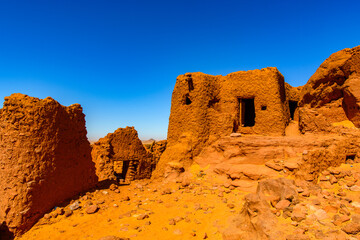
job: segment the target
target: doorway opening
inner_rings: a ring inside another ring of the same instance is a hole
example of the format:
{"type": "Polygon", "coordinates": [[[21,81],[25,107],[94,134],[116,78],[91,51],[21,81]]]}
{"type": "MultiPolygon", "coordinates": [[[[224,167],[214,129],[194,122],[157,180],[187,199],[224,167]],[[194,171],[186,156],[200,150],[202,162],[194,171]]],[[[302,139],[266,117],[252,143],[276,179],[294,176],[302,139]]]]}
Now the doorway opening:
{"type": "Polygon", "coordinates": [[[298,106],[298,102],[296,101],[289,101],[290,116],[291,120],[294,120],[294,115],[296,110],[298,106]]]}
{"type": "Polygon", "coordinates": [[[120,175],[119,173],[119,178],[122,179],[124,179],[125,181],[127,173],[129,168],[130,162],[131,161],[122,161],[122,167],[120,175]]]}
{"type": "Polygon", "coordinates": [[[240,126],[245,127],[251,127],[255,125],[255,111],[254,98],[247,98],[241,99],[243,98],[238,98],[239,114],[239,120],[240,126]]]}

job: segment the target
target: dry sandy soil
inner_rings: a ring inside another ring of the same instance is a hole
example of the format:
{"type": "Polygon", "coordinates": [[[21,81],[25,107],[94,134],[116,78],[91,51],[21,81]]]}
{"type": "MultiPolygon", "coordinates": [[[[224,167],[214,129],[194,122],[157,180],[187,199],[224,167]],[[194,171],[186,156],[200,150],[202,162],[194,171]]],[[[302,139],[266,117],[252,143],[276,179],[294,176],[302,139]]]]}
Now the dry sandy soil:
{"type": "MultiPolygon", "coordinates": [[[[250,192],[255,192],[257,182],[249,186],[248,190],[238,189],[218,175],[203,175],[206,169],[202,169],[199,165],[194,164],[191,169],[191,177],[185,180],[176,182],[159,182],[147,180],[133,182],[129,185],[118,186],[112,185],[108,188],[98,189],[72,200],[67,206],[60,207],[45,216],[29,231],[17,240],[25,240],[60,239],[100,239],[106,236],[115,236],[123,238],[140,239],[223,239],[223,231],[229,227],[229,218],[242,210],[245,196],[250,192]],[[69,217],[71,202],[73,207],[79,202],[79,206],[69,217]]],[[[312,188],[298,187],[300,202],[296,205],[303,207],[305,218],[301,220],[293,218],[292,214],[286,218],[284,210],[269,206],[280,224],[285,235],[290,235],[285,239],[360,239],[359,233],[360,207],[360,184],[353,176],[360,173],[360,164],[344,164],[339,167],[324,172],[320,177],[321,181],[312,188]],[[339,177],[340,173],[351,171],[352,175],[339,177]],[[353,224],[357,226],[347,226],[353,224]]],[[[281,172],[278,177],[282,177],[281,172]]]]}

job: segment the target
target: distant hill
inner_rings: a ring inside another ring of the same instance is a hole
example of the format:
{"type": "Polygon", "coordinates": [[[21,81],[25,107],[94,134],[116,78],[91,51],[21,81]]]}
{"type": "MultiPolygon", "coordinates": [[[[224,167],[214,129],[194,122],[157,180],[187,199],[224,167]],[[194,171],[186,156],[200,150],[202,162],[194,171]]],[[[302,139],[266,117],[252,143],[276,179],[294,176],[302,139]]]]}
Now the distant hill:
{"type": "Polygon", "coordinates": [[[152,139],[145,140],[141,140],[143,144],[150,144],[154,142],[155,141],[156,143],[156,140],[151,138],[152,139]]]}

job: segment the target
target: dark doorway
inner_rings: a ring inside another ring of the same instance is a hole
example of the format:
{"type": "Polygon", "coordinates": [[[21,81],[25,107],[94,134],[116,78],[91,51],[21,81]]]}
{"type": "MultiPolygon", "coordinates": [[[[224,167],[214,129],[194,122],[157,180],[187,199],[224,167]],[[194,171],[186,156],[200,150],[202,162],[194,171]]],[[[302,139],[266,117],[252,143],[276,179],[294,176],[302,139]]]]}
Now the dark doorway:
{"type": "Polygon", "coordinates": [[[121,179],[125,179],[126,177],[127,171],[128,173],[129,165],[130,161],[123,161],[122,170],[122,171],[119,177],[121,179]]]}
{"type": "Polygon", "coordinates": [[[346,158],[345,163],[350,164],[354,164],[356,158],[356,154],[350,154],[346,155],[346,158]]]}
{"type": "Polygon", "coordinates": [[[298,102],[296,101],[289,101],[290,116],[291,120],[294,120],[294,115],[296,110],[298,106],[298,102]]]}
{"type": "Polygon", "coordinates": [[[255,111],[254,98],[243,99],[239,98],[238,100],[239,106],[239,121],[242,127],[251,127],[255,125],[255,111]]]}

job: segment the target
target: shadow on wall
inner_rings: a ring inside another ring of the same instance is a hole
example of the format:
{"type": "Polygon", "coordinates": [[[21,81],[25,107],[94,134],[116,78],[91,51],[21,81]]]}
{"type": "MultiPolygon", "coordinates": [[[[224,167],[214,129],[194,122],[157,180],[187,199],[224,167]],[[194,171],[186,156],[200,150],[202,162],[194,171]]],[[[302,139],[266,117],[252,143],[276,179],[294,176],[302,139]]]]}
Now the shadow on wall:
{"type": "Polygon", "coordinates": [[[4,221],[1,225],[0,223],[0,240],[10,240],[14,239],[14,234],[10,232],[8,227],[7,226],[5,222],[4,221]]]}

